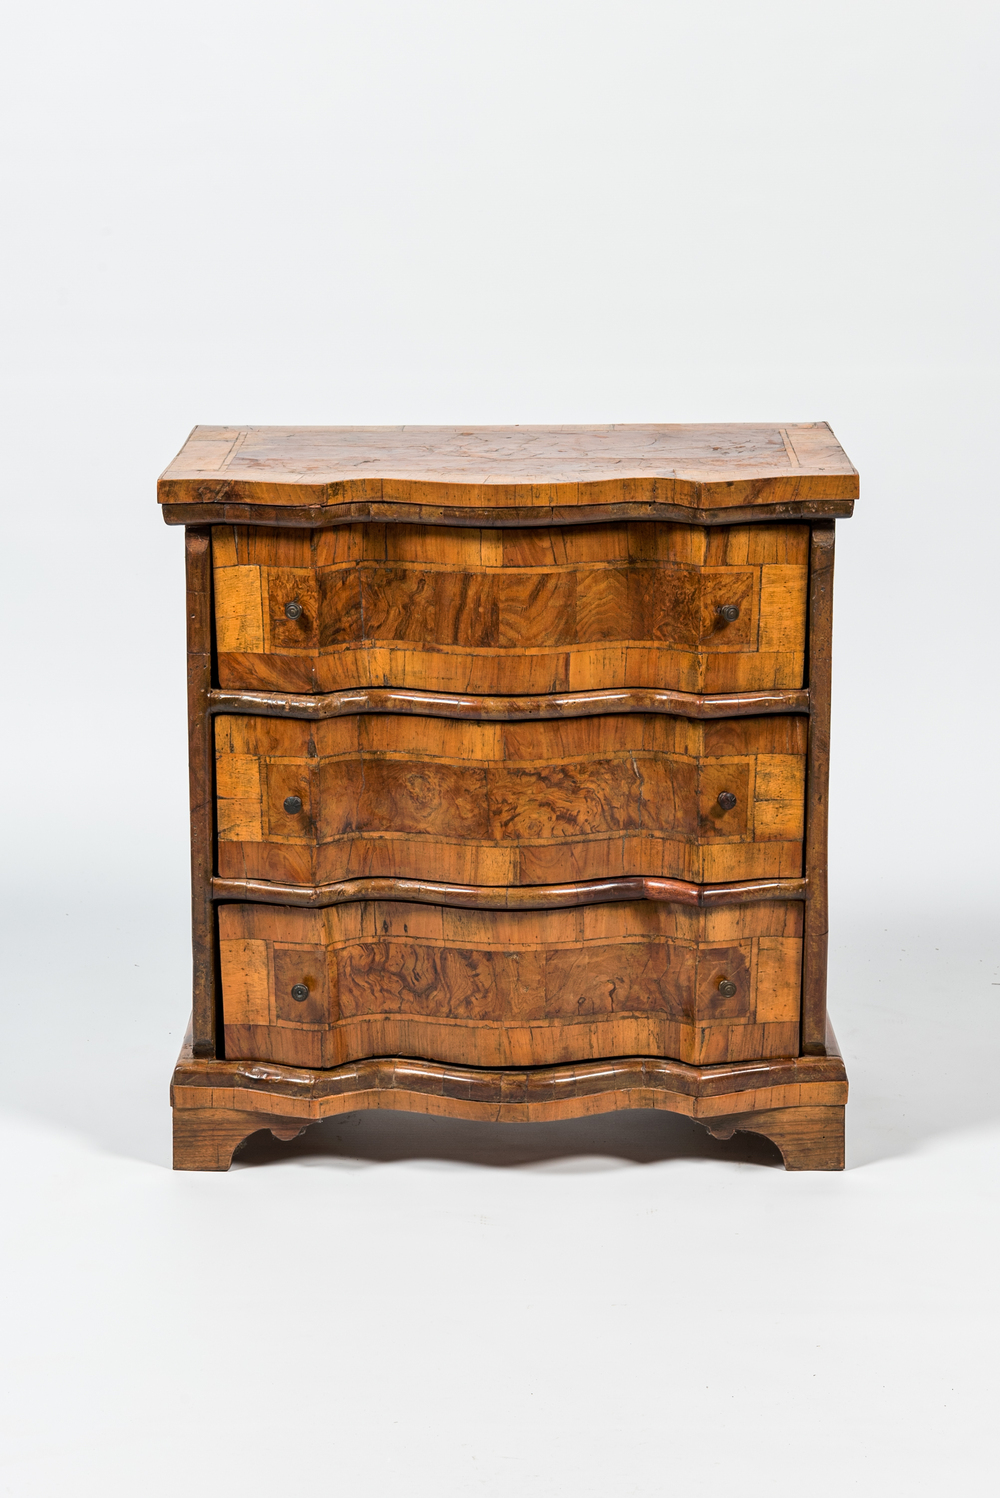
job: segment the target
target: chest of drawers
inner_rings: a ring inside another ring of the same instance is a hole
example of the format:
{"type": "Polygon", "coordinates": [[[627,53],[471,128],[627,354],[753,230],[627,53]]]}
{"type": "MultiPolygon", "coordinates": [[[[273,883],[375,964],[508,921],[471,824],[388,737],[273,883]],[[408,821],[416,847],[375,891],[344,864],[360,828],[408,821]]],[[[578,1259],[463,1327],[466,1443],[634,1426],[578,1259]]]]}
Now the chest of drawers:
{"type": "Polygon", "coordinates": [[[194,966],[193,1024],[172,1081],[176,1166],[225,1170],[238,1144],[262,1127],[285,1139],[335,1112],[380,1106],[488,1120],[551,1119],[626,1107],[659,1107],[695,1118],[720,1138],[746,1128],[775,1140],[788,1168],[840,1168],[847,1079],[826,1019],[826,850],[834,520],[852,513],[858,476],[826,424],[787,425],[446,428],[197,428],[158,484],[165,521],[186,527],[194,966]]]}

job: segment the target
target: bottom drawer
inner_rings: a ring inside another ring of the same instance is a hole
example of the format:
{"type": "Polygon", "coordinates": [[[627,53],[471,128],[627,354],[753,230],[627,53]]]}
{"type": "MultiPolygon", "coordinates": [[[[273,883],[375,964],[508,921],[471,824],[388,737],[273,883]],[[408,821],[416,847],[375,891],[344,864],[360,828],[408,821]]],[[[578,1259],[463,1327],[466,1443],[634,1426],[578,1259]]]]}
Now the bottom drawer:
{"type": "Polygon", "coordinates": [[[367,1057],[399,1055],[474,1066],[536,1066],[641,1054],[702,1065],[798,1054],[803,905],[796,901],[764,902],[708,910],[642,900],[555,911],[486,911],[375,901],[311,910],[252,904],[222,905],[219,918],[226,1057],[326,1068],[367,1057]]]}

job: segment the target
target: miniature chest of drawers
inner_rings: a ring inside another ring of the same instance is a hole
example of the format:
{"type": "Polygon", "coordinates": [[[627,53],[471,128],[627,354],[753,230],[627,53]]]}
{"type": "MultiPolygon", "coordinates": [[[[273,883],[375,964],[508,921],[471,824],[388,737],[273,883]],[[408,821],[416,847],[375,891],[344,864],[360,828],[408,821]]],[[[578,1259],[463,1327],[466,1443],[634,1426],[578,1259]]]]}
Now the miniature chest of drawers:
{"type": "Polygon", "coordinates": [[[858,477],[828,426],[794,425],[416,428],[197,428],[158,484],[165,521],[186,527],[194,965],[193,1024],[172,1081],[176,1166],[225,1170],[238,1144],[262,1127],[285,1139],[332,1113],[383,1106],[486,1120],[547,1120],[634,1106],[685,1113],[722,1138],[744,1129],[772,1138],[789,1168],[841,1168],[847,1078],[826,1020],[826,854],[834,520],[852,513],[858,477]]]}

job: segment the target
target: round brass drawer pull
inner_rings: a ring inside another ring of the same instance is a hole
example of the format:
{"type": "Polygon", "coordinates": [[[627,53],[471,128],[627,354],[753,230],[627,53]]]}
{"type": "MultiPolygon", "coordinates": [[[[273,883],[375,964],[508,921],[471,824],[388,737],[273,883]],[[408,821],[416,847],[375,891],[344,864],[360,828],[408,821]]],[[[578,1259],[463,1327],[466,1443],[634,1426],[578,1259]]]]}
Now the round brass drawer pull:
{"type": "Polygon", "coordinates": [[[309,997],[310,991],[307,985],[298,982],[291,989],[291,997],[297,1002],[305,1002],[309,997]]]}
{"type": "Polygon", "coordinates": [[[735,622],[739,618],[740,612],[739,606],[730,604],[719,606],[718,611],[719,616],[727,623],[735,622]]]}
{"type": "Polygon", "coordinates": [[[283,805],[285,812],[291,815],[299,814],[303,808],[303,803],[300,797],[296,795],[290,795],[284,799],[283,805]]]}
{"type": "Polygon", "coordinates": [[[723,810],[728,811],[734,809],[737,803],[737,798],[732,792],[724,791],[718,795],[718,803],[723,810]]]}
{"type": "Polygon", "coordinates": [[[303,613],[302,605],[297,601],[291,601],[285,605],[284,611],[287,618],[294,620],[300,618],[303,613]]]}
{"type": "Polygon", "coordinates": [[[737,990],[735,984],[731,981],[727,979],[722,979],[718,985],[718,990],[723,997],[730,998],[735,996],[737,990]]]}

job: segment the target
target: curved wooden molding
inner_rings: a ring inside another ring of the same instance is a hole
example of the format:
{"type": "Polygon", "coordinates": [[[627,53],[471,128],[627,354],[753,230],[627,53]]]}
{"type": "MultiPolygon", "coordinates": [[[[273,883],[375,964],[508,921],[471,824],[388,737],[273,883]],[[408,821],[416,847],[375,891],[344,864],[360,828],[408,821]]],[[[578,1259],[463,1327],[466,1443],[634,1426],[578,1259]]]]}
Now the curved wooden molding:
{"type": "Polygon", "coordinates": [[[731,526],[757,522],[847,518],[853,514],[854,499],[835,498],[769,502],[714,510],[676,503],[643,502],[569,505],[465,508],[447,505],[370,502],[321,503],[290,505],[224,499],[217,502],[161,502],[162,517],[168,525],[238,524],[274,528],[325,528],[361,521],[467,527],[514,528],[605,523],[615,520],[656,521],[713,526],[731,526]]]}
{"type": "Polygon", "coordinates": [[[777,689],[730,694],[700,694],[669,690],[641,689],[599,690],[573,693],[514,696],[470,696],[426,691],[361,688],[354,690],[321,694],[294,694],[270,691],[213,690],[209,695],[209,712],[247,714],[317,720],[367,713],[389,713],[488,721],[511,721],[586,717],[624,713],[655,713],[697,719],[717,719],[745,716],[810,713],[809,689],[777,689]]]}
{"type": "Polygon", "coordinates": [[[314,1122],[346,1112],[382,1108],[493,1122],[545,1122],[629,1108],[657,1108],[692,1118],[723,1139],[737,1129],[760,1133],[776,1142],[788,1169],[843,1169],[843,1122],[847,1091],[846,1073],[839,1054],[703,1067],[640,1056],[546,1068],[490,1070],[396,1057],[371,1059],[324,1071],[260,1063],[198,1060],[185,1044],[175,1071],[170,1095],[174,1110],[175,1168],[226,1170],[238,1145],[254,1131],[268,1128],[279,1138],[290,1139],[314,1122]]]}
{"type": "Polygon", "coordinates": [[[303,886],[257,880],[214,877],[212,884],[214,899],[310,908],[321,908],[355,901],[386,900],[480,909],[545,910],[632,900],[648,900],[706,908],[744,904],[759,901],[806,900],[808,883],[804,878],[742,881],[723,885],[700,885],[681,880],[641,877],[598,880],[543,886],[515,887],[466,886],[388,877],[358,878],[320,885],[303,886]]]}

